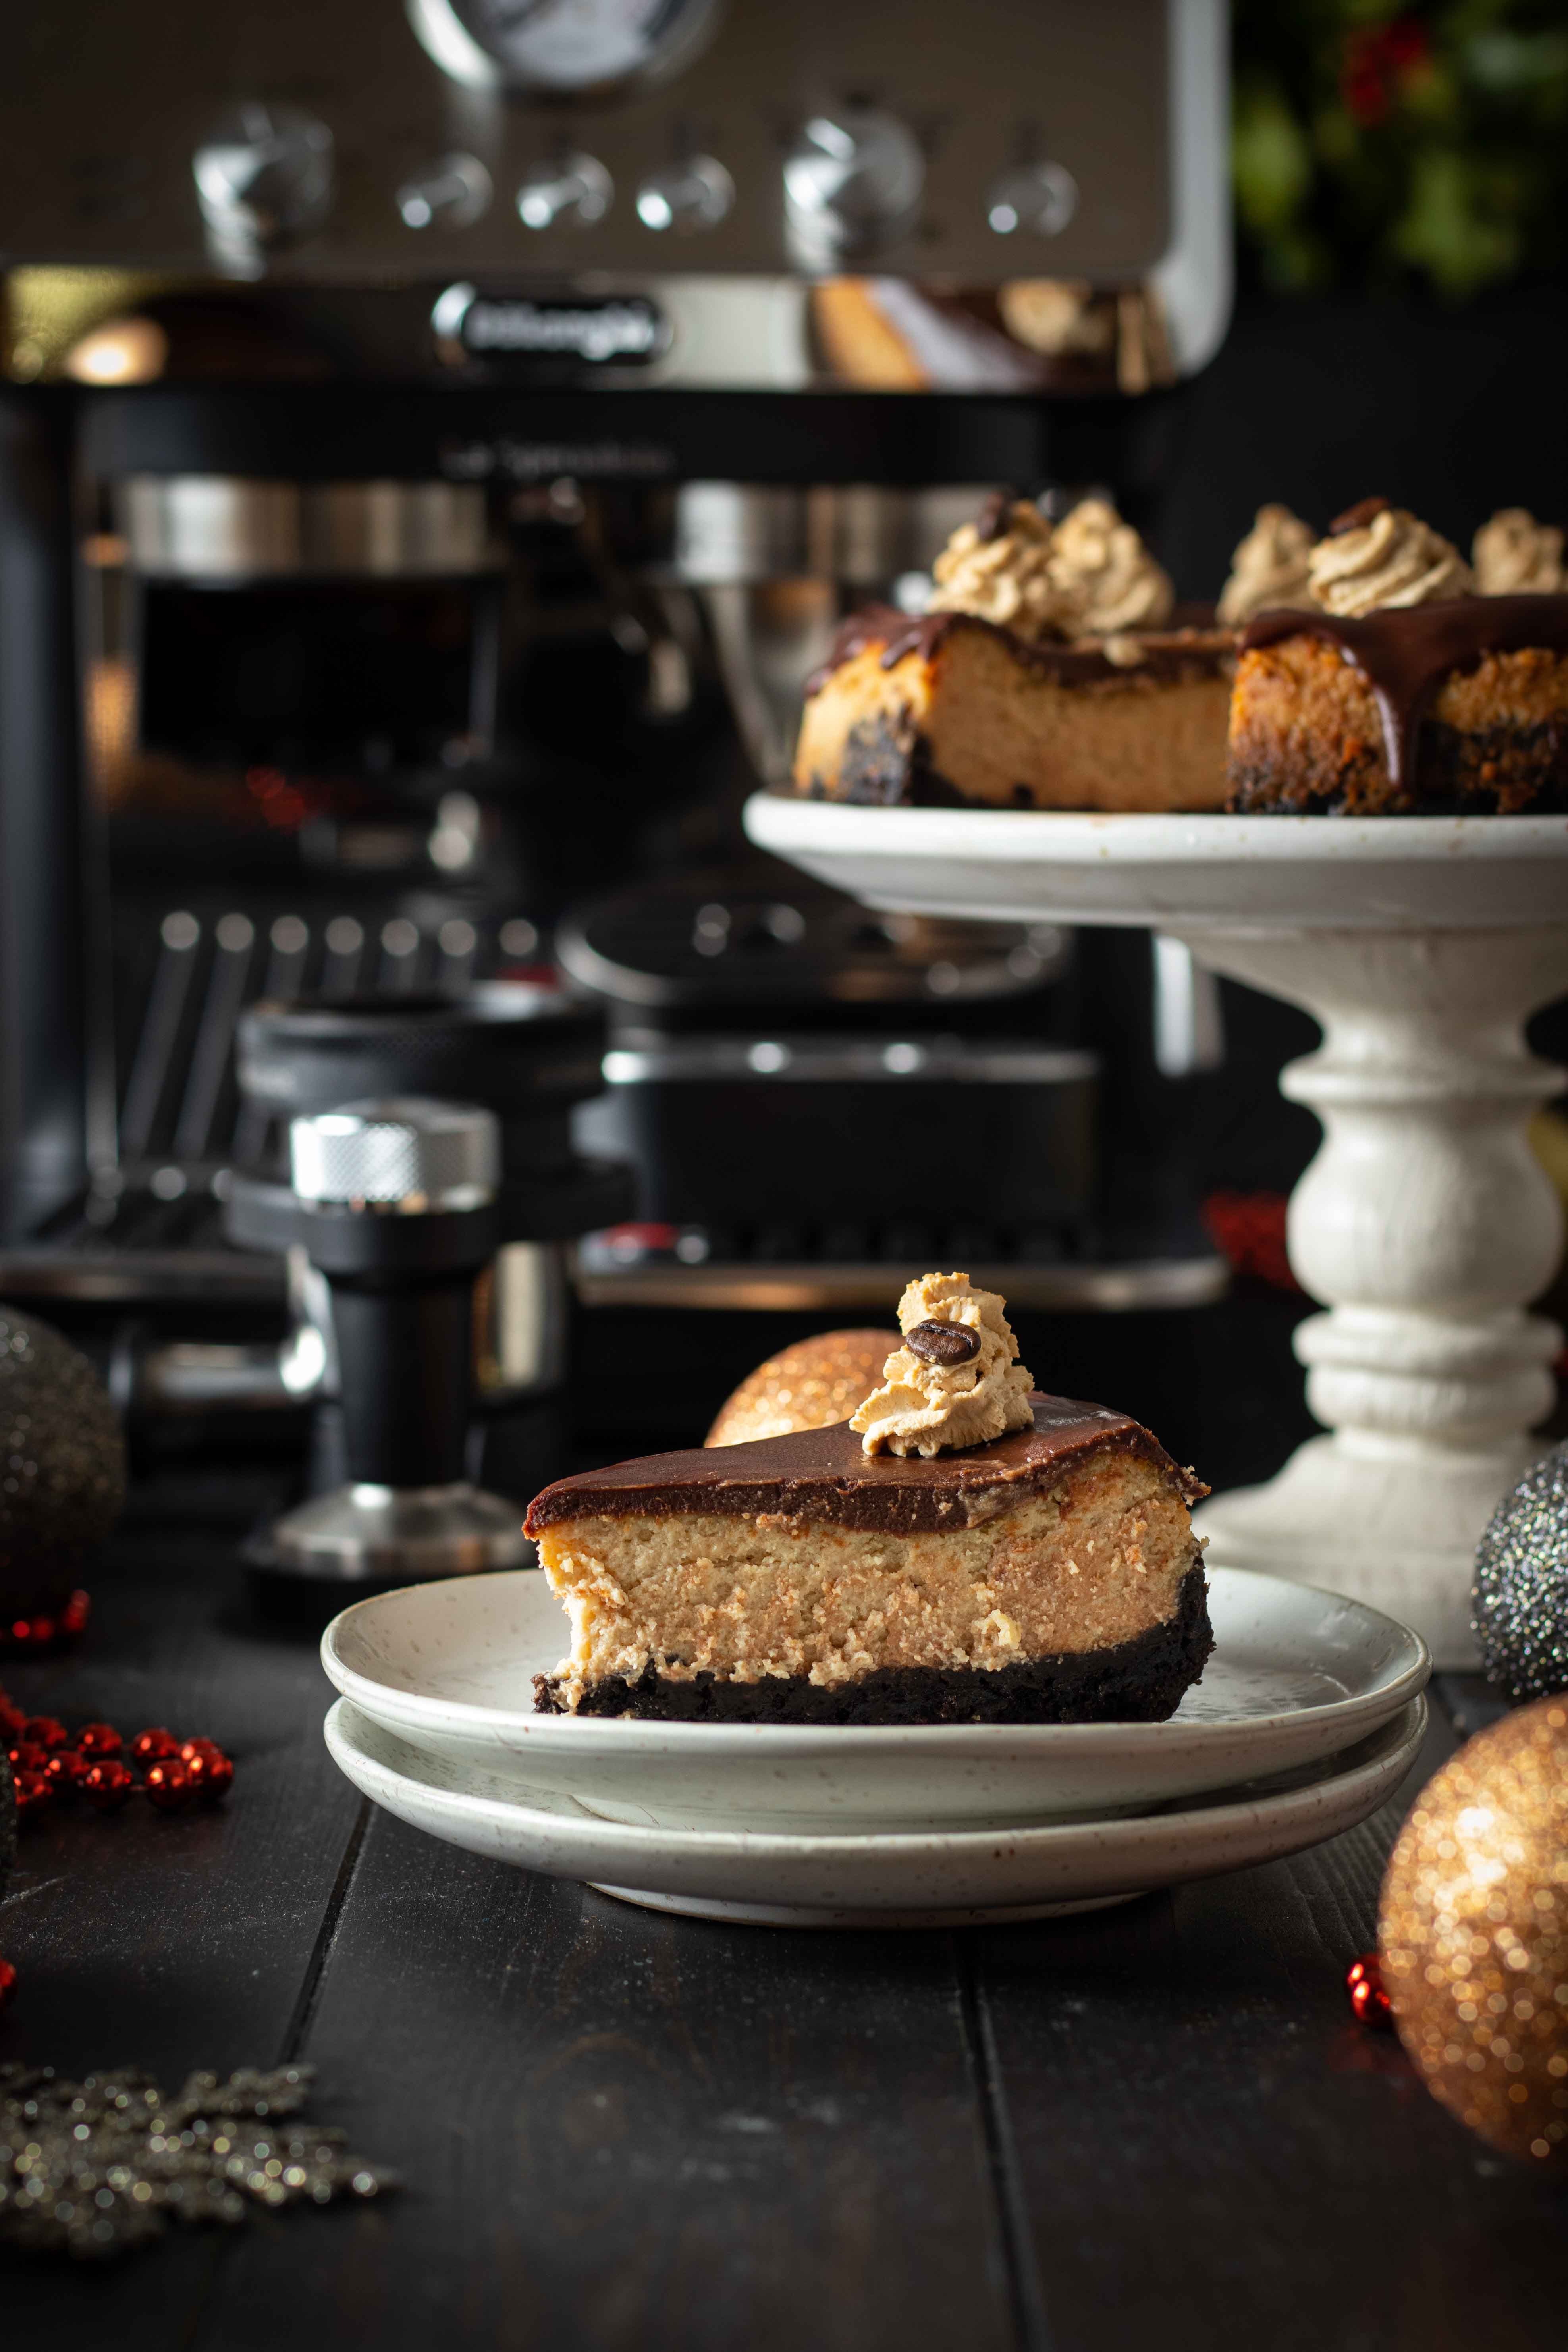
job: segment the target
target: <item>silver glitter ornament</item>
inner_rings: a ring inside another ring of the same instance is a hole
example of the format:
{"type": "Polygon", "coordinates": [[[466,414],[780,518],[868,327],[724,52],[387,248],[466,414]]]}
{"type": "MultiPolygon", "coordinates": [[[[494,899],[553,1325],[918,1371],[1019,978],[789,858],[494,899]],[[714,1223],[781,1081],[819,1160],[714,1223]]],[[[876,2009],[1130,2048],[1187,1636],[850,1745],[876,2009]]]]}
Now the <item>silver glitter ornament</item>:
{"type": "Polygon", "coordinates": [[[1489,1678],[1518,1702],[1540,1698],[1568,1689],[1568,1444],[1563,1444],[1535,1464],[1498,1507],[1478,1547],[1471,1619],[1489,1678]]]}
{"type": "Polygon", "coordinates": [[[222,2083],[214,2074],[193,2074],[177,2097],[167,2097],[149,2074],[121,2068],[73,2082],[57,2077],[54,2069],[0,2064],[0,2243],[91,2261],[124,2254],[163,2235],[170,2222],[236,2224],[253,2209],[369,2199],[398,2185],[395,2176],[346,2151],[342,2133],[307,2122],[291,2123],[307,2098],[313,2071],[299,2065],[267,2073],[246,2068],[222,2083]]]}

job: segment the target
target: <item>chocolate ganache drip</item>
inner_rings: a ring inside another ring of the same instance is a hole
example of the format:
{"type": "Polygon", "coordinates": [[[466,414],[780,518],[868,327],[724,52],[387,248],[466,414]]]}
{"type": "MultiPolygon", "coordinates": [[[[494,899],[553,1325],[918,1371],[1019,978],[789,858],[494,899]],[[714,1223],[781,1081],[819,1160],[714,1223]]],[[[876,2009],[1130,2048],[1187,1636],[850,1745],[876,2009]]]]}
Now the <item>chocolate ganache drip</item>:
{"type": "Polygon", "coordinates": [[[1359,618],[1293,609],[1263,614],[1247,625],[1241,636],[1242,652],[1267,646],[1294,635],[1310,634],[1334,644],[1368,678],[1379,711],[1392,784],[1397,788],[1413,779],[1417,733],[1432,699],[1447,674],[1477,666],[1487,655],[1542,647],[1568,652],[1568,595],[1463,596],[1419,606],[1384,609],[1359,618]]]}

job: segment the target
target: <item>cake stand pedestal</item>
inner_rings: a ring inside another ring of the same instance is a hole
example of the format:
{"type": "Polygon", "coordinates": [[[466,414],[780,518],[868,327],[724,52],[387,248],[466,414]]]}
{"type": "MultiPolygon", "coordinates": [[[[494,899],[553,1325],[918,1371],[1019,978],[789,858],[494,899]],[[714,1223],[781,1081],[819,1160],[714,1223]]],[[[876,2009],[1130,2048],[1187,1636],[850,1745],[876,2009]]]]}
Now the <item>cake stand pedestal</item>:
{"type": "Polygon", "coordinates": [[[752,839],[881,908],[1151,927],[1184,941],[1207,966],[1304,1007],[1322,1024],[1323,1045],[1283,1072],[1281,1088],[1321,1118],[1325,1138],[1289,1205],[1289,1256],[1302,1286],[1327,1307],[1297,1329],[1310,1411],[1327,1425],[1268,1485],[1215,1496],[1195,1517],[1215,1559],[1352,1593],[1416,1628],[1446,1667],[1475,1663],[1468,1600],[1476,1542],[1499,1499],[1541,1448],[1529,1433],[1551,1411],[1560,1331],[1527,1308],[1551,1280],[1563,1247],[1562,1208],[1526,1140],[1530,1115],[1563,1084],[1563,1073],[1527,1053],[1521,1030],[1530,1013],[1568,989],[1568,819],[1527,817],[1449,819],[1188,818],[842,807],[757,796],[747,810],[752,839]]]}

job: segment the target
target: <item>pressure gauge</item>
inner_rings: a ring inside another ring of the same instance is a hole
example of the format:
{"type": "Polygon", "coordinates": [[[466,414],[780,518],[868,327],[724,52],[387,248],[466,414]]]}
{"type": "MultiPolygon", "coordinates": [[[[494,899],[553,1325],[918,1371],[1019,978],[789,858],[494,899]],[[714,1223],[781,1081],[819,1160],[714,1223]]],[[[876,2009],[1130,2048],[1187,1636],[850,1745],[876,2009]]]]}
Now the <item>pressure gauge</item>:
{"type": "Polygon", "coordinates": [[[422,44],[447,73],[468,85],[557,96],[597,90],[631,81],[661,79],[688,62],[710,36],[722,0],[406,0],[409,17],[422,44]]]}

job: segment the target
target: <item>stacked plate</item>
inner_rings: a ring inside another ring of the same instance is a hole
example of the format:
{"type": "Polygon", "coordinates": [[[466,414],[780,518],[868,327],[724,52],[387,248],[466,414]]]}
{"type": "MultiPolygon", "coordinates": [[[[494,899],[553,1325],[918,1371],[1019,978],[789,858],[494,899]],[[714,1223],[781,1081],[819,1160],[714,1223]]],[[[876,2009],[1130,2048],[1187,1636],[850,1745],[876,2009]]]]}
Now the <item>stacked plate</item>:
{"type": "Polygon", "coordinates": [[[564,1613],[538,1571],[487,1575],[405,1590],[358,1603],[328,1627],[321,1654],[341,1697],[326,1721],[328,1748],[352,1782],[395,1816],[455,1845],[529,1869],[584,1880],[627,1901],[699,1916],[792,1926],[927,1926],[1036,1917],[1097,1905],[1298,1851],[1359,1822],[1393,1791],[1414,1759],[1425,1728],[1428,1654],[1417,1635],[1363,1604],[1260,1575],[1216,1568],[1209,1573],[1216,1649],[1201,1682],[1168,1723],[843,1728],[650,1722],[535,1715],[531,1677],[555,1668],[569,1643],[564,1613]]]}

